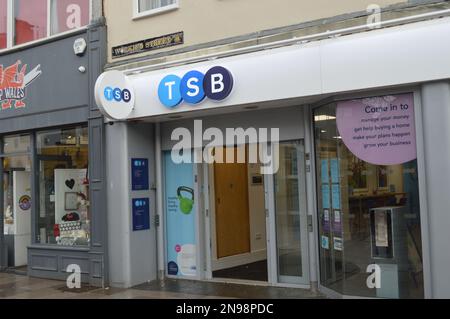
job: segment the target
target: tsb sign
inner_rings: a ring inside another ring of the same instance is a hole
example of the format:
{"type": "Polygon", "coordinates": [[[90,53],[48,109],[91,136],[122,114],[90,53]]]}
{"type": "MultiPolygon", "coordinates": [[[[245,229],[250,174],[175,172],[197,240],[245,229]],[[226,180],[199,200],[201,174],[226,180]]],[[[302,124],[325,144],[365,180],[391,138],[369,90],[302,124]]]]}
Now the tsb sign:
{"type": "Polygon", "coordinates": [[[114,88],[114,89],[108,86],[104,90],[104,94],[105,98],[109,101],[111,101],[115,100],[117,102],[122,102],[120,101],[129,102],[131,101],[131,92],[127,89],[114,88]]]}
{"type": "Polygon", "coordinates": [[[122,72],[116,71],[107,71],[98,77],[95,87],[95,100],[101,112],[108,118],[116,120],[122,120],[128,118],[133,110],[135,101],[134,92],[130,80],[122,72]]]}
{"type": "Polygon", "coordinates": [[[181,78],[175,75],[168,75],[161,80],[158,89],[158,95],[161,103],[168,108],[174,108],[180,104],[183,100],[187,103],[193,105],[197,104],[204,100],[206,97],[217,102],[223,100],[229,96],[233,88],[233,77],[230,71],[225,68],[220,66],[216,66],[207,71],[206,74],[194,70],[187,73],[181,78]]]}

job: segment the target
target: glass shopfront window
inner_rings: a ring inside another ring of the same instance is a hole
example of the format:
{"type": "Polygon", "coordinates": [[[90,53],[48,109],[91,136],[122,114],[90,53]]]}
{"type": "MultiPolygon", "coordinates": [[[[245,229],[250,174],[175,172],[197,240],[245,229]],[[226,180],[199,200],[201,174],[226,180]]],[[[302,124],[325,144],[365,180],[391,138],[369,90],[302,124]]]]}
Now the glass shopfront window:
{"type": "Polygon", "coordinates": [[[423,298],[424,294],[418,173],[416,149],[416,138],[413,94],[401,94],[331,103],[314,110],[314,121],[318,193],[320,260],[321,285],[347,295],[387,298],[423,298]],[[376,275],[371,277],[375,270],[379,270],[380,285],[375,281],[376,275]]]}
{"type": "Polygon", "coordinates": [[[12,238],[9,243],[14,242],[14,245],[8,244],[8,253],[11,258],[8,261],[8,266],[12,267],[27,266],[27,248],[31,243],[31,205],[32,201],[31,186],[31,162],[29,153],[30,151],[30,135],[4,136],[2,145],[3,151],[1,157],[1,166],[3,182],[2,194],[3,198],[3,209],[4,235],[12,238]]]}
{"type": "Polygon", "coordinates": [[[37,133],[36,138],[37,150],[38,186],[39,202],[37,209],[37,217],[36,242],[44,244],[53,244],[65,246],[89,246],[90,234],[89,186],[88,173],[88,127],[77,126],[73,128],[59,129],[37,133]]]}

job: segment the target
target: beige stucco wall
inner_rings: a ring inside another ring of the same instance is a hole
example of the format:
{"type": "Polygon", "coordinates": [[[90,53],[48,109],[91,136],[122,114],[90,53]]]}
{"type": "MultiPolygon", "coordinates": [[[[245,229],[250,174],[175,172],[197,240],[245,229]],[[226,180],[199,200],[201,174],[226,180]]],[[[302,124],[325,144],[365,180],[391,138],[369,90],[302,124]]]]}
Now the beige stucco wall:
{"type": "MultiPolygon", "coordinates": [[[[253,32],[291,25],[352,12],[365,10],[369,4],[376,3],[382,7],[395,3],[406,2],[405,0],[345,0],[341,1],[331,0],[198,0],[179,0],[179,9],[154,16],[133,20],[133,0],[104,0],[104,12],[107,21],[108,33],[109,60],[111,63],[111,47],[184,30],[185,42],[184,46],[188,46],[236,36],[248,34],[253,32]]],[[[168,48],[151,52],[159,52],[174,49],[168,48]]],[[[121,59],[113,59],[118,62],[121,59]]]]}

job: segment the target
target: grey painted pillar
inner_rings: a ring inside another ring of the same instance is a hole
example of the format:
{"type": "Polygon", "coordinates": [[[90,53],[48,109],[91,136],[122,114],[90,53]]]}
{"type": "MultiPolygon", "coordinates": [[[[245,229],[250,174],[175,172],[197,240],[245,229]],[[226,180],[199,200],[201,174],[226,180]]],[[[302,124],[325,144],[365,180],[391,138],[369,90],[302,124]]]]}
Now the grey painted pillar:
{"type": "Polygon", "coordinates": [[[429,246],[423,246],[424,250],[429,249],[429,258],[431,274],[430,281],[431,285],[430,298],[450,298],[450,251],[448,247],[450,240],[450,198],[449,194],[450,184],[450,82],[425,83],[422,87],[422,107],[425,160],[426,188],[428,212],[428,230],[429,246]]]}
{"type": "Polygon", "coordinates": [[[106,28],[102,23],[90,25],[88,33],[89,49],[89,63],[88,67],[89,73],[89,163],[90,197],[91,227],[91,248],[89,252],[90,274],[90,284],[98,286],[109,286],[107,248],[107,222],[106,199],[105,138],[104,119],[97,108],[94,97],[94,89],[96,80],[101,73],[106,62],[106,28]]]}
{"type": "Polygon", "coordinates": [[[112,125],[107,125],[106,130],[106,148],[107,160],[106,164],[107,170],[107,200],[106,205],[107,209],[108,241],[109,249],[108,256],[110,283],[111,287],[128,288],[131,282],[131,274],[130,265],[131,259],[130,228],[130,216],[129,212],[130,206],[129,184],[128,161],[128,130],[127,123],[117,122],[112,125]]]}

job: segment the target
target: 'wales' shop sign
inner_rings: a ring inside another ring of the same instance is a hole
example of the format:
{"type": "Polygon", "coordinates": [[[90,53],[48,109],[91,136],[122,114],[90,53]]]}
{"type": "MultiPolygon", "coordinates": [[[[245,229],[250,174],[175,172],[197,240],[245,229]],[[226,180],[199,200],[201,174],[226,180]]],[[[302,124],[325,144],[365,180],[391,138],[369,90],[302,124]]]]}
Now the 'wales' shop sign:
{"type": "Polygon", "coordinates": [[[179,32],[162,36],[130,43],[118,46],[112,48],[112,57],[117,58],[132,55],[163,48],[179,45],[184,43],[184,32],[179,32]]]}
{"type": "Polygon", "coordinates": [[[26,87],[32,83],[37,78],[41,75],[40,65],[36,66],[34,69],[27,73],[28,64],[25,64],[20,67],[22,63],[19,59],[17,62],[10,66],[5,67],[0,64],[0,100],[1,110],[10,109],[14,106],[16,109],[26,107],[24,100],[26,97],[26,87]]]}

